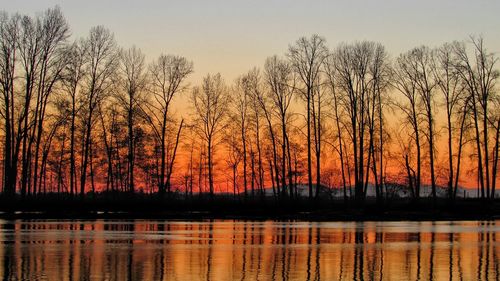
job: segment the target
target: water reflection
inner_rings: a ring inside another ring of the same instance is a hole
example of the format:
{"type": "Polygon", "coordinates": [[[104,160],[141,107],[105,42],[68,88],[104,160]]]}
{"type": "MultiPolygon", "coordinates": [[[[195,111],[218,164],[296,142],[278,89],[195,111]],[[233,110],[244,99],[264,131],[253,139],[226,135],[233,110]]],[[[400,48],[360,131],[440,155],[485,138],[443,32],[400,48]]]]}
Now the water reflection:
{"type": "Polygon", "coordinates": [[[499,280],[500,263],[497,236],[500,232],[500,225],[497,221],[485,222],[278,222],[226,221],[176,222],[136,220],[132,221],[23,221],[0,221],[0,275],[5,280],[499,280]]]}

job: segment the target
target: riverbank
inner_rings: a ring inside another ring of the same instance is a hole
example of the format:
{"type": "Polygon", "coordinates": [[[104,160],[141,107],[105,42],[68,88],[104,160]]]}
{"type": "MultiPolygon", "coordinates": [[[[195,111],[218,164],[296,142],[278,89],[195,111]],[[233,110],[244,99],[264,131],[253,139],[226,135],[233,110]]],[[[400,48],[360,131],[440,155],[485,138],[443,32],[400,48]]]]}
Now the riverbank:
{"type": "Polygon", "coordinates": [[[194,197],[189,199],[175,198],[161,198],[150,196],[100,196],[80,198],[76,197],[46,196],[41,196],[34,198],[0,198],[0,218],[7,219],[154,219],[187,220],[222,219],[275,220],[348,221],[387,221],[410,220],[491,220],[500,219],[500,200],[486,202],[478,199],[458,199],[452,203],[445,199],[432,200],[424,197],[418,201],[413,201],[402,199],[395,199],[378,202],[368,199],[362,204],[351,201],[337,200],[310,200],[306,198],[278,201],[271,198],[238,198],[222,196],[210,197],[194,197]]]}

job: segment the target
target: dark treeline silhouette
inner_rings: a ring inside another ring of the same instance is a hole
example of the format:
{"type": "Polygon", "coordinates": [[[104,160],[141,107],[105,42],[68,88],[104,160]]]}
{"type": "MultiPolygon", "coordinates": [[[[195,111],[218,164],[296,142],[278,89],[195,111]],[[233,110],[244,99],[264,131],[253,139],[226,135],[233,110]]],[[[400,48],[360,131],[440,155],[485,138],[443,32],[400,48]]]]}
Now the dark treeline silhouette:
{"type": "Polygon", "coordinates": [[[69,25],[57,6],[35,16],[0,13],[0,110],[2,162],[1,189],[6,198],[17,196],[25,198],[50,193],[72,196],[101,193],[141,193],[191,197],[203,194],[232,196],[236,198],[311,199],[336,197],[363,203],[370,194],[379,202],[408,193],[413,200],[424,197],[456,199],[462,186],[477,186],[478,197],[494,200],[499,168],[500,100],[496,85],[499,75],[496,55],[488,52],[481,37],[472,37],[466,41],[446,43],[436,48],[420,46],[391,58],[382,44],[365,41],[341,44],[330,49],[324,38],[316,35],[301,38],[291,44],[283,56],[272,56],[266,59],[262,70],[254,68],[228,84],[220,74],[207,74],[199,85],[190,86],[188,81],[194,70],[192,62],[182,56],[162,55],[148,64],[138,48],[121,49],[109,30],[101,26],[93,27],[87,36],[71,41],[69,25]],[[189,108],[178,113],[179,106],[189,108]]]}

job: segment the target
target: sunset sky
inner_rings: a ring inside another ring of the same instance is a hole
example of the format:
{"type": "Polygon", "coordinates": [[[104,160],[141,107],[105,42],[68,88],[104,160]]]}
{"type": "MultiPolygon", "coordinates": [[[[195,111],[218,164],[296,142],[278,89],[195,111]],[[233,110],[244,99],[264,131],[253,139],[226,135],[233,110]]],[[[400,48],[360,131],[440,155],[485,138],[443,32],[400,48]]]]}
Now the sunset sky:
{"type": "Polygon", "coordinates": [[[301,36],[317,33],[325,37],[332,48],[342,41],[371,40],[383,43],[392,56],[413,47],[423,44],[434,46],[446,41],[467,39],[470,34],[483,34],[489,49],[494,52],[500,52],[500,1],[489,0],[469,1],[458,0],[424,1],[385,0],[381,1],[283,1],[275,0],[231,1],[216,0],[160,1],[130,1],[108,0],[66,1],[44,0],[31,1],[17,0],[1,0],[1,9],[11,13],[16,12],[31,15],[59,4],[71,27],[73,37],[86,36],[91,26],[104,25],[114,33],[119,44],[124,47],[135,45],[142,49],[150,61],[161,53],[179,54],[186,57],[194,62],[195,70],[192,80],[197,82],[208,73],[220,72],[229,81],[254,66],[261,66],[267,56],[284,53],[289,45],[301,36]]]}

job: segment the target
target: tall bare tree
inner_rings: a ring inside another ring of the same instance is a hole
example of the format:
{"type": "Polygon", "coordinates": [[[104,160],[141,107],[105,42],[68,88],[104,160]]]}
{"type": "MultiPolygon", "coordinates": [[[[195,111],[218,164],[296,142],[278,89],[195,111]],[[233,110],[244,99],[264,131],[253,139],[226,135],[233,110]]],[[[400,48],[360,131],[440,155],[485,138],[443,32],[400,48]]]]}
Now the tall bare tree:
{"type": "Polygon", "coordinates": [[[84,115],[83,122],[84,126],[83,131],[82,150],[80,180],[80,194],[83,196],[86,190],[87,168],[88,168],[90,153],[90,147],[92,140],[92,133],[96,110],[98,106],[106,96],[112,88],[118,65],[118,52],[113,34],[108,30],[101,26],[91,28],[89,36],[84,42],[84,46],[85,53],[84,60],[86,61],[85,70],[85,76],[83,80],[84,86],[83,92],[84,96],[84,115]]]}
{"type": "Polygon", "coordinates": [[[214,197],[214,177],[213,173],[214,159],[214,150],[220,139],[220,133],[224,127],[227,114],[227,108],[229,101],[228,89],[219,73],[214,75],[207,74],[204,78],[201,87],[194,87],[191,98],[194,108],[194,125],[199,135],[205,142],[207,151],[208,175],[210,196],[214,197]]]}
{"type": "Polygon", "coordinates": [[[258,106],[264,117],[266,124],[270,142],[270,146],[267,151],[270,175],[273,191],[273,196],[281,195],[280,188],[278,157],[277,146],[277,136],[275,125],[273,119],[272,104],[261,80],[262,80],[260,73],[256,68],[247,74],[247,83],[249,88],[253,89],[253,93],[252,98],[258,106]]]}
{"type": "Polygon", "coordinates": [[[137,114],[140,109],[139,105],[143,102],[144,98],[143,92],[147,82],[147,78],[145,70],[145,58],[141,51],[135,47],[133,47],[127,50],[121,50],[120,55],[120,70],[122,78],[121,84],[124,92],[118,93],[117,97],[124,109],[126,113],[128,153],[127,152],[128,168],[127,178],[128,188],[131,193],[134,193],[135,189],[135,180],[134,176],[136,152],[135,146],[136,142],[136,138],[137,114]]]}
{"type": "Polygon", "coordinates": [[[65,47],[65,41],[69,35],[67,23],[58,7],[49,9],[35,17],[15,15],[11,17],[3,13],[0,20],[0,39],[2,51],[2,56],[0,60],[2,65],[2,81],[4,104],[4,115],[6,127],[6,135],[4,177],[7,193],[12,194],[16,191],[16,185],[18,169],[19,154],[21,151],[21,195],[36,193],[39,186],[39,170],[42,136],[45,132],[44,123],[49,97],[57,84],[61,79],[61,72],[66,62],[65,47]]]}
{"type": "Polygon", "coordinates": [[[269,99],[272,103],[272,108],[273,112],[279,120],[281,128],[281,184],[283,196],[288,194],[293,197],[292,190],[293,180],[292,176],[291,157],[288,142],[288,132],[287,125],[291,122],[290,106],[294,96],[295,88],[295,78],[290,64],[286,61],[275,56],[268,58],[265,63],[265,80],[269,89],[268,93],[269,99]],[[288,191],[286,183],[288,177],[288,191]]]}
{"type": "Polygon", "coordinates": [[[264,186],[265,182],[264,180],[265,174],[264,176],[263,154],[261,133],[262,123],[263,111],[259,103],[256,92],[260,91],[259,77],[258,70],[254,68],[244,75],[242,77],[242,82],[243,86],[249,95],[249,103],[250,107],[249,112],[250,116],[250,120],[252,124],[250,127],[254,126],[252,131],[253,131],[255,140],[255,144],[257,152],[258,178],[258,187],[261,193],[261,196],[264,196],[264,186]]]}
{"type": "Polygon", "coordinates": [[[335,55],[331,53],[325,62],[325,69],[326,83],[330,89],[331,95],[332,95],[333,117],[335,121],[336,138],[338,143],[339,144],[335,146],[339,156],[342,182],[344,201],[347,201],[348,198],[347,193],[346,168],[345,161],[345,153],[343,147],[343,135],[342,133],[344,130],[343,126],[344,122],[342,117],[343,109],[342,104],[340,99],[338,86],[336,81],[337,73],[336,75],[335,59],[335,55]]]}
{"type": "Polygon", "coordinates": [[[384,97],[385,94],[390,85],[390,74],[392,70],[388,59],[388,55],[384,47],[380,44],[375,44],[373,47],[373,57],[372,62],[369,67],[369,72],[372,78],[370,85],[371,97],[369,120],[370,149],[372,157],[372,165],[373,179],[375,186],[377,200],[381,200],[384,187],[384,144],[389,139],[385,137],[386,133],[384,126],[384,108],[387,104],[384,97]],[[378,138],[378,142],[376,142],[376,138],[378,138]]]}
{"type": "Polygon", "coordinates": [[[454,182],[454,172],[459,173],[459,167],[455,168],[454,163],[454,157],[453,146],[454,134],[453,121],[455,118],[455,114],[459,114],[458,108],[464,100],[464,84],[459,74],[455,68],[456,62],[456,58],[454,54],[454,48],[453,44],[446,43],[440,47],[435,52],[435,60],[433,64],[433,70],[438,87],[444,100],[444,106],[446,110],[446,124],[448,151],[448,195],[450,199],[454,199],[454,186],[456,185],[454,182]]]}
{"type": "Polygon", "coordinates": [[[424,46],[411,50],[409,54],[410,62],[409,66],[413,76],[413,78],[417,86],[417,93],[420,95],[424,110],[424,114],[427,125],[427,129],[425,134],[428,143],[430,170],[430,175],[432,198],[437,199],[436,187],[435,164],[435,122],[434,117],[435,89],[437,86],[437,82],[435,78],[432,74],[433,51],[424,46]]]}
{"type": "Polygon", "coordinates": [[[145,116],[152,128],[154,136],[160,147],[160,168],[158,178],[158,189],[161,194],[165,193],[167,188],[170,193],[170,178],[165,177],[171,173],[173,167],[168,167],[167,155],[168,149],[167,145],[168,141],[168,128],[173,119],[170,115],[172,101],[174,97],[186,91],[188,87],[186,83],[186,79],[193,71],[193,63],[183,57],[170,55],[161,55],[156,61],[152,63],[149,69],[151,79],[151,83],[149,89],[149,100],[143,109],[145,116]]]}
{"type": "Polygon", "coordinates": [[[81,104],[80,92],[81,86],[81,82],[84,76],[85,53],[83,41],[76,41],[71,45],[67,55],[68,57],[68,61],[62,75],[63,77],[63,90],[69,99],[70,129],[70,145],[69,149],[70,157],[70,169],[69,173],[70,183],[70,194],[73,195],[77,192],[76,159],[76,130],[77,132],[76,124],[76,120],[81,104]]]}
{"type": "MultiPolygon", "coordinates": [[[[418,199],[420,195],[421,179],[421,165],[422,161],[421,152],[421,121],[422,110],[418,88],[415,74],[412,70],[412,57],[411,53],[405,53],[398,57],[394,68],[392,84],[403,97],[403,101],[396,101],[394,103],[402,112],[405,123],[409,124],[411,128],[411,132],[410,136],[414,140],[416,152],[416,173],[415,178],[412,177],[409,179],[411,188],[413,185],[415,189],[413,192],[416,199],[418,199]]],[[[405,160],[408,170],[410,170],[408,156],[406,153],[405,160]]]]}
{"type": "MultiPolygon", "coordinates": [[[[30,124],[39,114],[30,115],[31,111],[35,99],[36,89],[40,61],[42,38],[42,26],[40,17],[32,18],[29,16],[23,16],[20,21],[19,39],[17,46],[20,59],[21,70],[21,74],[23,78],[24,89],[24,93],[22,101],[22,129],[23,133],[22,138],[22,149],[21,156],[22,160],[21,173],[21,194],[32,193],[36,193],[36,189],[31,190],[31,179],[30,175],[32,167],[32,147],[36,132],[30,124]]],[[[35,106],[38,111],[38,102],[36,102],[35,106]]]]}
{"type": "MultiPolygon", "coordinates": [[[[34,120],[35,127],[32,134],[35,139],[35,146],[33,180],[33,190],[36,194],[37,182],[40,190],[41,183],[39,173],[39,158],[41,151],[42,141],[42,137],[45,132],[44,127],[49,99],[58,85],[61,81],[63,71],[68,61],[69,50],[65,43],[69,35],[69,26],[60,10],[57,6],[56,8],[47,10],[39,21],[41,25],[41,39],[39,65],[36,105],[35,107],[34,120]]],[[[52,140],[52,136],[48,139],[52,140]]]]}
{"type": "Polygon", "coordinates": [[[307,150],[308,176],[309,199],[313,197],[312,168],[311,143],[311,105],[313,92],[315,88],[320,86],[318,83],[321,70],[324,61],[328,55],[328,51],[326,46],[325,39],[317,35],[314,35],[309,38],[303,37],[296,41],[294,45],[289,46],[288,55],[292,65],[301,81],[303,83],[303,87],[299,88],[306,105],[307,150]]]}
{"type": "MultiPolygon", "coordinates": [[[[496,162],[491,160],[491,155],[499,155],[490,151],[491,130],[492,126],[491,118],[494,111],[490,107],[496,95],[495,88],[495,83],[500,75],[499,71],[495,67],[498,59],[493,53],[489,53],[484,46],[483,38],[472,38],[473,52],[473,57],[469,58],[469,53],[464,44],[455,46],[455,52],[458,61],[456,65],[456,69],[464,82],[467,93],[470,97],[472,116],[474,127],[478,169],[478,175],[482,198],[493,198],[495,190],[493,189],[491,184],[497,180],[491,176],[496,175],[496,171],[492,171],[492,164],[496,162]]],[[[498,147],[494,145],[493,150],[498,147]]]]}
{"type": "MultiPolygon", "coordinates": [[[[374,150],[375,115],[379,98],[383,84],[383,77],[381,69],[383,62],[384,53],[383,48],[380,44],[365,41],[348,45],[344,44],[338,47],[334,53],[334,61],[329,63],[335,67],[333,82],[337,85],[335,99],[336,99],[335,108],[342,108],[345,113],[348,117],[348,124],[347,129],[349,138],[351,143],[354,168],[354,179],[355,197],[358,202],[364,200],[369,179],[369,171],[375,167],[374,154],[374,150]]],[[[379,120],[380,127],[382,120],[379,120]]],[[[332,77],[328,79],[332,82],[332,77]]]]}
{"type": "Polygon", "coordinates": [[[242,149],[241,154],[243,162],[243,189],[245,197],[249,196],[248,195],[248,182],[247,178],[248,174],[247,147],[250,141],[247,139],[250,123],[249,118],[249,113],[251,89],[249,89],[245,83],[243,76],[236,79],[235,84],[232,90],[232,98],[234,107],[233,110],[233,120],[235,120],[238,125],[241,144],[242,149]]]}
{"type": "Polygon", "coordinates": [[[4,193],[8,196],[13,196],[16,191],[16,183],[17,179],[19,154],[23,132],[21,131],[23,119],[28,117],[23,114],[19,114],[17,104],[18,100],[14,86],[17,75],[16,70],[16,65],[18,62],[17,45],[20,38],[20,16],[16,15],[10,16],[3,12],[0,16],[0,44],[1,52],[0,63],[1,69],[0,76],[2,103],[2,109],[1,114],[4,121],[5,130],[4,147],[3,183],[4,193]]]}

